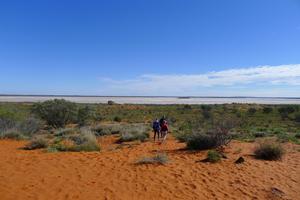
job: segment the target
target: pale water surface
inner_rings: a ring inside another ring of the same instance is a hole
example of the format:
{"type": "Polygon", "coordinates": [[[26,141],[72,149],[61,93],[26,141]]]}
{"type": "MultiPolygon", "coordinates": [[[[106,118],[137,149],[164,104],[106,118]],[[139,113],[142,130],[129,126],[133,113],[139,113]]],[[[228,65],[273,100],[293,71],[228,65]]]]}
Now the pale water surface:
{"type": "Polygon", "coordinates": [[[280,98],[244,97],[191,97],[187,98],[171,97],[117,97],[95,96],[0,96],[0,102],[39,102],[51,99],[64,99],[75,102],[80,103],[106,103],[110,100],[120,104],[216,104],[239,103],[245,103],[268,104],[300,104],[300,98],[280,98]]]}

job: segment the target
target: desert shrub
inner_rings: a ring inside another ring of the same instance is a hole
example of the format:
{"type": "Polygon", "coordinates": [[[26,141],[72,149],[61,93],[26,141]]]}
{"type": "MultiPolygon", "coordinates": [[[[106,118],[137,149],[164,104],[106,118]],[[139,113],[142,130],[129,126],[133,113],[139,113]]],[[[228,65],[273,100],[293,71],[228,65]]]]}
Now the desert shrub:
{"type": "Polygon", "coordinates": [[[0,138],[3,139],[9,139],[22,140],[27,138],[17,129],[13,128],[11,129],[9,129],[1,132],[0,134],[0,138]]]}
{"type": "Polygon", "coordinates": [[[12,128],[15,127],[16,123],[16,120],[8,116],[2,115],[0,117],[0,133],[7,130],[12,128]]]}
{"type": "Polygon", "coordinates": [[[284,153],[284,150],[281,145],[273,142],[266,142],[261,144],[255,149],[254,154],[257,159],[270,160],[277,160],[281,159],[284,153]]]}
{"type": "Polygon", "coordinates": [[[263,109],[263,113],[268,114],[272,112],[274,110],[270,107],[264,107],[263,109]]]}
{"type": "Polygon", "coordinates": [[[300,123],[300,113],[297,113],[295,116],[294,121],[298,123],[300,123]]]}
{"type": "Polygon", "coordinates": [[[60,137],[73,134],[78,133],[79,129],[71,128],[62,128],[55,130],[54,135],[54,136],[59,137],[60,137]]]}
{"type": "Polygon", "coordinates": [[[76,104],[69,101],[67,101],[63,99],[53,99],[55,100],[50,100],[40,103],[36,103],[33,107],[32,111],[40,117],[47,122],[47,124],[51,126],[56,128],[63,127],[67,124],[76,121],[77,113],[77,106],[76,104]]]}
{"type": "Polygon", "coordinates": [[[264,132],[257,132],[253,133],[253,136],[257,138],[258,137],[265,137],[267,134],[264,132]]]}
{"type": "Polygon", "coordinates": [[[166,154],[158,154],[153,157],[144,157],[140,159],[135,163],[138,164],[166,164],[169,160],[166,154]]]}
{"type": "Polygon", "coordinates": [[[128,142],[138,140],[142,142],[143,142],[149,138],[149,133],[147,132],[141,132],[133,131],[135,132],[127,133],[122,133],[120,138],[119,141],[120,142],[128,142]]]}
{"type": "Polygon", "coordinates": [[[207,161],[210,162],[215,163],[220,161],[222,157],[222,155],[220,155],[220,153],[214,150],[209,150],[207,154],[207,161]]]}
{"type": "Polygon", "coordinates": [[[290,114],[296,111],[295,107],[290,105],[286,106],[282,106],[278,108],[278,111],[282,119],[284,119],[288,118],[289,114],[290,114]]]}
{"type": "Polygon", "coordinates": [[[185,133],[181,132],[176,132],[178,133],[174,134],[175,138],[180,142],[186,142],[188,139],[189,135],[185,133]]]}
{"type": "Polygon", "coordinates": [[[106,103],[109,105],[114,105],[116,103],[114,101],[110,100],[106,103]]]}
{"type": "Polygon", "coordinates": [[[187,146],[188,149],[193,150],[202,150],[214,148],[217,146],[217,142],[215,137],[212,135],[210,135],[202,133],[198,133],[196,134],[192,134],[188,137],[186,142],[187,146]]]}
{"type": "Polygon", "coordinates": [[[186,144],[187,142],[187,148],[193,150],[202,150],[207,149],[216,148],[220,146],[227,145],[232,139],[231,133],[230,135],[229,132],[235,125],[235,122],[231,122],[231,120],[225,119],[220,121],[216,121],[213,123],[214,127],[211,131],[207,131],[206,133],[195,133],[188,136],[187,139],[186,144]]]}
{"type": "Polygon", "coordinates": [[[211,111],[212,110],[212,106],[210,105],[201,105],[201,109],[204,110],[211,111]]]}
{"type": "Polygon", "coordinates": [[[21,133],[26,135],[31,136],[35,133],[36,133],[41,129],[43,128],[44,123],[40,120],[36,118],[32,117],[30,117],[23,120],[17,124],[17,128],[21,133]]]}
{"type": "Polygon", "coordinates": [[[90,130],[86,129],[81,129],[80,132],[80,134],[74,135],[69,135],[69,136],[57,139],[51,147],[52,150],[55,149],[58,151],[76,151],[74,152],[83,151],[99,151],[100,149],[97,139],[94,134],[90,130]]]}
{"type": "Polygon", "coordinates": [[[247,112],[249,113],[247,114],[254,115],[256,112],[256,108],[249,108],[247,112]]]}
{"type": "Polygon", "coordinates": [[[48,146],[48,141],[46,139],[42,138],[37,138],[30,141],[30,142],[25,145],[24,149],[27,150],[31,150],[45,148],[48,146]]]}
{"type": "Polygon", "coordinates": [[[211,112],[209,111],[211,110],[202,110],[202,115],[204,119],[210,119],[212,116],[211,112]]]}
{"type": "Polygon", "coordinates": [[[121,126],[119,125],[97,125],[91,128],[91,129],[95,134],[97,136],[102,136],[114,134],[119,134],[120,132],[121,126]]]}
{"type": "Polygon", "coordinates": [[[290,137],[289,136],[287,133],[282,133],[284,132],[280,133],[276,135],[277,138],[277,142],[278,141],[282,143],[288,142],[290,137]]]}
{"type": "Polygon", "coordinates": [[[88,120],[90,119],[92,115],[92,111],[90,107],[88,106],[83,106],[85,107],[81,107],[78,109],[77,120],[77,124],[78,122],[79,126],[83,126],[87,124],[88,120]]]}
{"type": "Polygon", "coordinates": [[[113,120],[117,122],[121,122],[122,120],[122,118],[118,116],[115,116],[113,120]]]}
{"type": "Polygon", "coordinates": [[[279,112],[282,113],[288,113],[289,114],[295,112],[297,110],[295,106],[289,105],[285,106],[282,106],[279,108],[278,109],[279,112]]]}
{"type": "Polygon", "coordinates": [[[187,110],[193,109],[192,108],[192,106],[188,104],[187,104],[182,107],[187,110]]]}

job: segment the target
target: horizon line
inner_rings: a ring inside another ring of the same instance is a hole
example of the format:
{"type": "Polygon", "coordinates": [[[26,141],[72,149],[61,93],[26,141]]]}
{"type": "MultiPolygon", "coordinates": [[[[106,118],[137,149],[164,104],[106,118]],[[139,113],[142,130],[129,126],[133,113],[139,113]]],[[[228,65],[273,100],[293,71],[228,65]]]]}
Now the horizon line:
{"type": "Polygon", "coordinates": [[[181,96],[169,95],[165,96],[153,95],[128,95],[80,95],[74,94],[70,95],[58,94],[59,95],[51,94],[0,94],[0,97],[6,97],[10,96],[15,97],[40,97],[142,97],[147,98],[145,97],[152,98],[274,98],[293,99],[300,99],[300,97],[280,97],[274,96],[274,97],[254,96],[197,96],[193,95],[189,96],[187,95],[181,96]]]}

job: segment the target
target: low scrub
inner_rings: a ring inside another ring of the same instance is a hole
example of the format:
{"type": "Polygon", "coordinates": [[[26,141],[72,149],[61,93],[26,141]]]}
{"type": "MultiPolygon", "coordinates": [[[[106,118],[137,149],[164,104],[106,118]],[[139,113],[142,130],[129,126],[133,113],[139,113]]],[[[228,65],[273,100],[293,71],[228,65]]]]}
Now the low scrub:
{"type": "Polygon", "coordinates": [[[266,142],[259,144],[259,145],[255,150],[254,152],[255,158],[259,159],[268,160],[280,160],[282,157],[284,153],[284,150],[280,144],[272,142],[266,142]]]}
{"type": "Polygon", "coordinates": [[[46,139],[42,138],[37,138],[35,139],[34,139],[27,144],[25,145],[24,149],[27,150],[32,150],[36,149],[47,148],[48,145],[48,141],[46,139]]]}
{"type": "Polygon", "coordinates": [[[128,142],[138,140],[142,142],[146,141],[149,137],[149,133],[147,132],[140,132],[134,131],[136,132],[126,133],[121,134],[121,136],[119,140],[119,142],[128,142]]]}
{"type": "Polygon", "coordinates": [[[232,137],[228,132],[229,131],[225,131],[216,129],[216,130],[210,132],[204,133],[200,133],[192,134],[188,136],[186,141],[187,145],[187,148],[191,150],[203,150],[215,148],[226,145],[231,141],[232,137]]]}
{"type": "Polygon", "coordinates": [[[179,132],[175,133],[174,134],[175,138],[180,142],[187,142],[187,141],[189,137],[189,135],[185,133],[179,132]]]}
{"type": "Polygon", "coordinates": [[[39,130],[43,128],[43,124],[42,121],[33,117],[29,117],[21,120],[20,119],[18,120],[10,118],[4,118],[0,117],[0,138],[15,139],[22,139],[29,138],[39,131],[39,130]]]}
{"type": "Polygon", "coordinates": [[[191,150],[202,150],[214,148],[217,146],[217,142],[215,138],[211,135],[200,133],[198,134],[192,134],[188,137],[186,142],[187,144],[187,148],[191,150]]]}
{"type": "Polygon", "coordinates": [[[158,154],[152,157],[144,157],[140,159],[135,163],[138,164],[166,164],[169,160],[166,154],[158,154]]]}
{"type": "Polygon", "coordinates": [[[0,139],[8,139],[21,140],[26,139],[26,135],[25,137],[18,129],[12,128],[13,129],[9,129],[1,132],[0,135],[0,139]]]}
{"type": "Polygon", "coordinates": [[[86,129],[82,129],[79,134],[75,134],[66,136],[66,137],[57,138],[55,142],[50,147],[51,151],[54,151],[54,149],[58,151],[77,151],[75,152],[82,151],[100,151],[100,145],[99,145],[96,137],[93,133],[92,131],[86,129]]]}
{"type": "Polygon", "coordinates": [[[214,150],[209,150],[207,154],[207,161],[213,163],[219,162],[221,160],[222,156],[220,153],[214,150]]]}
{"type": "Polygon", "coordinates": [[[29,117],[22,121],[17,124],[17,129],[25,135],[30,136],[31,136],[36,133],[41,129],[43,128],[44,123],[40,120],[36,118],[32,117],[29,117]]]}
{"type": "Polygon", "coordinates": [[[63,137],[65,136],[74,134],[79,133],[79,129],[73,128],[62,128],[55,130],[54,135],[54,136],[59,137],[63,137]]]}

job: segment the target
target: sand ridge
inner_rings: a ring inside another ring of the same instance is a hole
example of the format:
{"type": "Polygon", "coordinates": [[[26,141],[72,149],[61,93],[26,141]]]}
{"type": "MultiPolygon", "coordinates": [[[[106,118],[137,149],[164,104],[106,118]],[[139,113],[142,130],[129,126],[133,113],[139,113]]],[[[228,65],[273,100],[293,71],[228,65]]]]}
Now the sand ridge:
{"type": "Polygon", "coordinates": [[[291,144],[285,144],[287,153],[282,161],[266,161],[256,160],[250,155],[255,144],[251,143],[232,142],[226,150],[228,158],[216,164],[196,162],[206,157],[206,151],[196,152],[189,152],[182,150],[185,145],[170,138],[163,146],[151,141],[139,144],[133,143],[122,145],[116,144],[117,136],[108,136],[98,139],[102,146],[102,152],[82,153],[46,153],[42,150],[27,151],[19,149],[26,143],[22,141],[0,140],[0,200],[54,199],[58,200],[67,199],[126,199],[206,199],[299,199],[300,193],[300,157],[299,146],[291,144]],[[168,155],[170,162],[165,165],[135,165],[136,160],[144,156],[154,155],[158,152],[162,152],[168,155]],[[234,164],[235,159],[242,155],[246,158],[246,163],[239,165],[234,164]]]}

